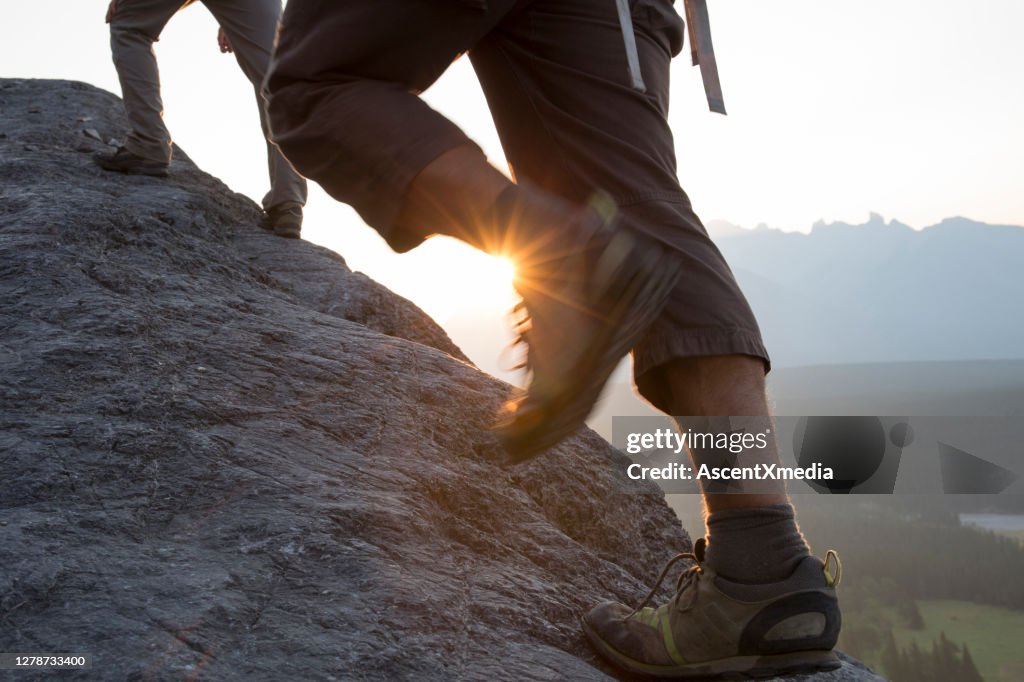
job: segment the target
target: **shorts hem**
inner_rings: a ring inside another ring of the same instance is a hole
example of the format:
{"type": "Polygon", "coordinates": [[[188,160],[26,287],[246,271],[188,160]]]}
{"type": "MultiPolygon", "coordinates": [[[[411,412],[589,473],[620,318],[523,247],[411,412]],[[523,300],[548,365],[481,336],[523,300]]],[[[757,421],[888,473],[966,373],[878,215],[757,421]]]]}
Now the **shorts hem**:
{"type": "Polygon", "coordinates": [[[771,361],[758,331],[740,328],[729,329],[707,329],[649,337],[643,340],[639,351],[633,352],[633,371],[635,384],[640,395],[661,411],[670,413],[668,389],[657,370],[672,361],[695,357],[730,355],[747,355],[763,360],[766,375],[770,371],[771,361]]]}
{"type": "Polygon", "coordinates": [[[425,168],[442,155],[463,146],[479,147],[460,132],[452,130],[445,134],[432,138],[406,150],[396,166],[394,174],[383,183],[389,188],[387,192],[378,190],[375,196],[364,203],[360,198],[355,198],[350,202],[367,224],[374,228],[395,252],[403,253],[411,250],[426,240],[423,234],[398,223],[399,214],[404,203],[405,196],[414,180],[425,168]]]}

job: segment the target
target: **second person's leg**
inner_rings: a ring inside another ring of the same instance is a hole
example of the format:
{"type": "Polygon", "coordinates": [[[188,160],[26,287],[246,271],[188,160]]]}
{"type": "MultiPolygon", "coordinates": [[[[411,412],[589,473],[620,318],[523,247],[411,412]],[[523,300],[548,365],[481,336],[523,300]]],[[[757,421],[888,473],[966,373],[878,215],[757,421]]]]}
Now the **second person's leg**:
{"type": "Polygon", "coordinates": [[[166,165],[171,159],[171,136],[163,122],[163,109],[158,68],[153,47],[168,20],[186,3],[181,0],[119,0],[110,24],[112,57],[118,74],[127,115],[132,127],[125,145],[127,150],[138,157],[166,165]]]}

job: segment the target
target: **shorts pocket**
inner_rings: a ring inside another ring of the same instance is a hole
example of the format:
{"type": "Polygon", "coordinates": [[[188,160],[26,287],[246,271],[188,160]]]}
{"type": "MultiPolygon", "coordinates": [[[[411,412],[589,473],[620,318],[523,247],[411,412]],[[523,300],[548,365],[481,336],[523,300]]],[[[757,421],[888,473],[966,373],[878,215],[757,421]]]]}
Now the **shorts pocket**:
{"type": "Polygon", "coordinates": [[[631,0],[631,12],[637,34],[641,33],[660,45],[670,56],[675,57],[682,51],[684,45],[685,27],[685,22],[673,6],[673,0],[631,0]]]}

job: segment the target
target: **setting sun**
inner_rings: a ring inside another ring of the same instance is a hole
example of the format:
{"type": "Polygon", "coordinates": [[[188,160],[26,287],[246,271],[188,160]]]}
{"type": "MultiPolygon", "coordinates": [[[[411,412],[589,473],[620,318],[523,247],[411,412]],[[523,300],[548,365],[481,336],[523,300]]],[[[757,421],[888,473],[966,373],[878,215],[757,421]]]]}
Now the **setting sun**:
{"type": "Polygon", "coordinates": [[[401,256],[398,261],[401,265],[401,280],[395,277],[393,289],[414,301],[438,322],[444,324],[455,318],[504,316],[514,303],[517,297],[512,285],[515,267],[509,258],[491,256],[451,239],[436,236],[414,251],[401,256]],[[402,286],[408,280],[416,283],[410,287],[402,286]]]}

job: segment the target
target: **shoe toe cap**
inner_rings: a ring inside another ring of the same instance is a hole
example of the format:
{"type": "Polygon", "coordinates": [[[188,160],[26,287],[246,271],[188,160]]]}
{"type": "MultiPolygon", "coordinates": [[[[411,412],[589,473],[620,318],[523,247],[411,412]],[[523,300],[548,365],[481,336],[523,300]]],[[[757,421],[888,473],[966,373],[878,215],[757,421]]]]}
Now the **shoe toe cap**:
{"type": "Polygon", "coordinates": [[[647,664],[663,665],[671,663],[663,645],[661,633],[653,627],[643,622],[643,616],[652,610],[647,608],[635,615],[632,609],[622,603],[606,602],[595,607],[583,617],[586,632],[598,647],[619,660],[623,657],[647,664]]]}
{"type": "Polygon", "coordinates": [[[592,608],[584,617],[585,622],[591,627],[601,631],[610,625],[616,624],[622,621],[629,616],[632,610],[624,604],[615,602],[608,601],[600,604],[592,608]]]}

